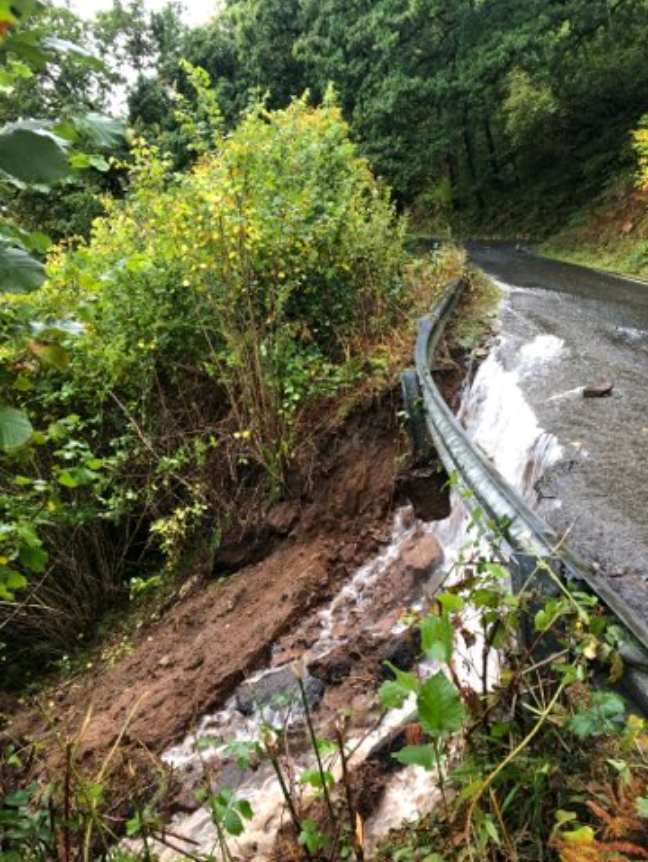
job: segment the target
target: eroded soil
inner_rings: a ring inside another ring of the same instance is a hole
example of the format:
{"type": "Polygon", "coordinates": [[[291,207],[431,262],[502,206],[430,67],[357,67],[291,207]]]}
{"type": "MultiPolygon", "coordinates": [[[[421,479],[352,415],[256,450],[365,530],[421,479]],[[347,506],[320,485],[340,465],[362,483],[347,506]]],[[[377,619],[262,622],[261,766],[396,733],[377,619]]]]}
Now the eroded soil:
{"type": "Polygon", "coordinates": [[[309,612],[327,602],[355,569],[388,542],[394,500],[395,463],[407,444],[397,424],[398,394],[392,393],[358,411],[347,423],[327,433],[320,446],[317,461],[297,496],[270,512],[267,548],[271,549],[265,558],[230,575],[194,584],[185,596],[139,633],[132,653],[113,667],[103,667],[54,691],[28,709],[16,714],[2,733],[5,741],[39,740],[50,753],[49,763],[54,771],[60,766],[66,741],[76,740],[81,761],[102,763],[121,733],[123,747],[159,753],[183,736],[200,715],[221,704],[252,671],[269,662],[272,648],[296,655],[309,638],[299,627],[309,619],[309,612]]]}

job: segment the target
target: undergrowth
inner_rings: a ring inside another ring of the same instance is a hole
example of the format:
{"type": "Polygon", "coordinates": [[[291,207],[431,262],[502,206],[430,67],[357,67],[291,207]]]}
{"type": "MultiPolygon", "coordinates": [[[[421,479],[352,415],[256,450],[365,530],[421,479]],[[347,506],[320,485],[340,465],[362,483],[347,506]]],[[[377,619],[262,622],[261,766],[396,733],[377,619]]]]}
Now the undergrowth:
{"type": "Polygon", "coordinates": [[[384,706],[396,708],[415,696],[408,732],[410,744],[394,756],[402,763],[429,770],[440,793],[432,812],[384,842],[376,859],[403,862],[457,862],[467,860],[560,860],[564,862],[624,862],[648,858],[648,724],[630,711],[616,688],[625,671],[618,647],[629,638],[593,597],[561,582],[548,562],[536,561],[517,592],[511,592],[509,568],[494,545],[484,554],[483,536],[494,531],[479,508],[471,508],[471,528],[476,539],[464,550],[456,579],[436,600],[431,613],[417,622],[427,663],[416,675],[394,670],[394,680],[383,685],[380,694],[384,706]]]}

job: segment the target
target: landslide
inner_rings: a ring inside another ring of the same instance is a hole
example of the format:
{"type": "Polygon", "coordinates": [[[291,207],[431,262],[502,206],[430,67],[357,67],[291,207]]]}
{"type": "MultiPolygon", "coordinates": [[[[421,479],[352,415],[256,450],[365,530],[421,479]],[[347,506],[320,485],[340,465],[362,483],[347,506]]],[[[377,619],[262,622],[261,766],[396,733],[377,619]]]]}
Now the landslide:
{"type": "Polygon", "coordinates": [[[131,654],[112,666],[101,667],[38,697],[27,708],[14,714],[3,732],[3,743],[23,744],[30,739],[49,752],[50,770],[60,767],[66,740],[74,740],[81,761],[102,764],[119,738],[121,748],[158,753],[180,738],[200,715],[226,699],[247,675],[268,661],[273,645],[313,609],[329,600],[354,569],[372,555],[388,537],[394,498],[396,464],[406,445],[397,417],[399,394],[393,390],[359,407],[349,418],[324,434],[314,455],[298,467],[292,480],[293,494],[270,511],[261,527],[231,548],[225,548],[220,566],[232,567],[232,554],[257,559],[226,577],[212,577],[190,582],[182,597],[139,630],[131,654]]]}

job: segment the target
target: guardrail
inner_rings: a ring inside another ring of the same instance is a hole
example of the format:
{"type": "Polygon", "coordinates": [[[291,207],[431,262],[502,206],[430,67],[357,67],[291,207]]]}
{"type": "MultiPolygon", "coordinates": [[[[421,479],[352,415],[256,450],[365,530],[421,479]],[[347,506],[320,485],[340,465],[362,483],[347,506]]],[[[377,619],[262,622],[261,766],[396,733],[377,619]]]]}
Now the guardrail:
{"type": "Polygon", "coordinates": [[[474,445],[437,388],[431,372],[434,356],[447,324],[455,310],[464,286],[462,278],[448,284],[441,299],[431,313],[420,320],[415,351],[415,371],[404,372],[402,383],[406,406],[415,424],[420,417],[422,405],[427,431],[448,474],[456,474],[488,516],[502,526],[503,535],[513,551],[528,554],[540,560],[555,560],[551,567],[559,577],[565,578],[596,595],[638,642],[637,648],[630,637],[622,653],[626,666],[623,685],[639,707],[648,715],[648,626],[644,620],[637,618],[630,606],[598,575],[594,569],[566,546],[559,535],[534,511],[505,480],[479,448],[474,445]]]}

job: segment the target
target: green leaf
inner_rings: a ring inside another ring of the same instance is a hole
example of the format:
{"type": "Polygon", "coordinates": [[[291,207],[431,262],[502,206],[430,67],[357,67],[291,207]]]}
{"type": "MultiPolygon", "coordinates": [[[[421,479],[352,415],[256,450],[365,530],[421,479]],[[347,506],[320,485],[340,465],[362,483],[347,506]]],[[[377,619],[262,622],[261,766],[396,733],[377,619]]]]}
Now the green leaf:
{"type": "Polygon", "coordinates": [[[94,112],[89,113],[75,118],[76,127],[82,132],[89,136],[96,145],[108,149],[112,149],[122,143],[125,137],[125,124],[120,120],[116,119],[94,112]]]}
{"type": "Polygon", "coordinates": [[[72,143],[76,143],[80,137],[80,133],[72,122],[61,121],[61,122],[56,123],[51,127],[51,131],[59,137],[72,143]]]}
{"type": "Polygon", "coordinates": [[[337,753],[339,749],[337,744],[335,741],[326,739],[319,739],[316,741],[317,751],[324,757],[326,757],[337,753]]]}
{"type": "Polygon", "coordinates": [[[29,251],[40,254],[46,254],[52,246],[52,239],[46,234],[38,231],[25,235],[24,242],[29,251]]]}
{"type": "Polygon", "coordinates": [[[10,95],[14,90],[14,86],[18,81],[31,78],[34,74],[27,64],[17,59],[13,58],[4,68],[0,68],[0,93],[6,96],[10,95]]]}
{"type": "Polygon", "coordinates": [[[1,571],[0,576],[4,585],[12,591],[25,588],[28,584],[27,578],[22,574],[12,569],[4,568],[1,571]]]}
{"type": "Polygon", "coordinates": [[[485,570],[494,577],[502,579],[508,578],[509,574],[508,570],[503,566],[490,562],[484,564],[485,570]]]}
{"type": "Polygon", "coordinates": [[[597,691],[592,693],[590,707],[579,712],[567,721],[566,726],[573,734],[582,739],[620,732],[624,727],[623,715],[625,710],[625,701],[621,696],[613,692],[597,691]]]}
{"type": "Polygon", "coordinates": [[[421,687],[417,700],[419,721],[427,734],[434,737],[453,732],[459,729],[463,723],[465,712],[459,692],[443,673],[439,672],[424,683],[421,687]]]}
{"type": "Polygon", "coordinates": [[[30,351],[35,355],[44,366],[59,370],[63,370],[70,364],[70,357],[68,351],[58,344],[50,344],[39,342],[32,342],[29,346],[30,351]]]}
{"type": "Polygon", "coordinates": [[[73,489],[77,487],[78,483],[76,479],[72,473],[68,471],[63,471],[58,475],[57,480],[59,484],[65,487],[73,489]]]}
{"type": "Polygon", "coordinates": [[[465,604],[463,599],[459,596],[451,593],[447,593],[439,596],[438,601],[442,606],[444,610],[449,614],[462,612],[465,604]]]}
{"type": "Polygon", "coordinates": [[[254,815],[253,810],[249,801],[245,799],[241,799],[234,804],[237,810],[242,817],[247,820],[252,820],[254,815]]]}
{"type": "Polygon", "coordinates": [[[422,648],[427,657],[433,661],[450,662],[452,658],[454,631],[448,614],[444,612],[441,616],[432,614],[422,620],[419,626],[422,638],[422,648]]]}
{"type": "Polygon", "coordinates": [[[648,818],[648,797],[638,797],[635,801],[635,808],[638,815],[643,818],[648,818]]]}
{"type": "Polygon", "coordinates": [[[329,843],[328,836],[324,835],[318,831],[317,825],[314,821],[306,819],[301,823],[302,829],[297,842],[302,846],[304,846],[313,854],[326,847],[329,843]]]}
{"type": "Polygon", "coordinates": [[[0,292],[15,293],[27,293],[36,289],[45,281],[46,275],[44,266],[24,250],[16,247],[0,247],[0,292]]]}
{"type": "Polygon", "coordinates": [[[47,552],[42,547],[31,547],[25,546],[20,549],[19,557],[21,564],[30,570],[35,573],[42,573],[45,571],[49,557],[47,552]]]}
{"type": "Polygon", "coordinates": [[[393,755],[393,758],[403,765],[412,765],[419,766],[428,771],[432,771],[436,765],[434,753],[433,749],[431,745],[420,745],[418,746],[408,746],[393,755]]]}
{"type": "Polygon", "coordinates": [[[318,769],[314,768],[303,771],[299,778],[299,783],[303,785],[309,785],[313,787],[321,789],[325,781],[327,786],[333,786],[335,782],[334,776],[329,772],[325,771],[321,774],[318,769]]]}
{"type": "Polygon", "coordinates": [[[26,413],[22,411],[6,405],[0,407],[0,451],[11,451],[19,448],[28,443],[32,436],[33,432],[33,428],[26,413]]]}
{"type": "Polygon", "coordinates": [[[230,834],[234,836],[238,836],[242,834],[244,830],[244,826],[242,818],[236,811],[231,808],[226,808],[222,814],[222,824],[225,830],[230,834]]]}
{"type": "Polygon", "coordinates": [[[45,123],[33,120],[27,120],[4,126],[0,132],[0,170],[8,180],[20,188],[48,189],[53,185],[67,177],[70,173],[66,150],[68,142],[54,134],[45,123]]]}
{"type": "Polygon", "coordinates": [[[389,680],[382,685],[379,690],[379,698],[382,705],[389,709],[400,708],[412,692],[415,693],[419,690],[419,682],[412,674],[401,671],[389,662],[385,662],[386,666],[390,669],[395,676],[395,680],[389,680]]]}
{"type": "Polygon", "coordinates": [[[33,11],[36,5],[36,0],[0,0],[0,22],[7,23],[13,26],[20,23],[24,23],[33,11]]]}
{"type": "Polygon", "coordinates": [[[76,153],[70,157],[70,165],[76,170],[84,170],[92,168],[102,172],[107,172],[111,168],[109,164],[102,156],[84,153],[76,153]]]}
{"type": "Polygon", "coordinates": [[[47,67],[50,57],[46,51],[41,47],[41,35],[38,30],[29,30],[12,33],[4,38],[2,46],[5,51],[20,58],[31,67],[38,71],[44,71],[47,67]]]}
{"type": "Polygon", "coordinates": [[[244,769],[248,769],[253,759],[261,756],[262,750],[258,742],[254,741],[234,740],[226,745],[223,750],[224,755],[230,757],[236,757],[239,768],[244,769]]]}
{"type": "Polygon", "coordinates": [[[595,841],[595,831],[587,825],[575,830],[561,833],[560,837],[564,840],[575,843],[589,843],[595,841]]]}
{"type": "Polygon", "coordinates": [[[0,600],[9,601],[14,601],[14,591],[25,588],[29,583],[24,575],[12,569],[6,568],[0,568],[0,600]]]}

